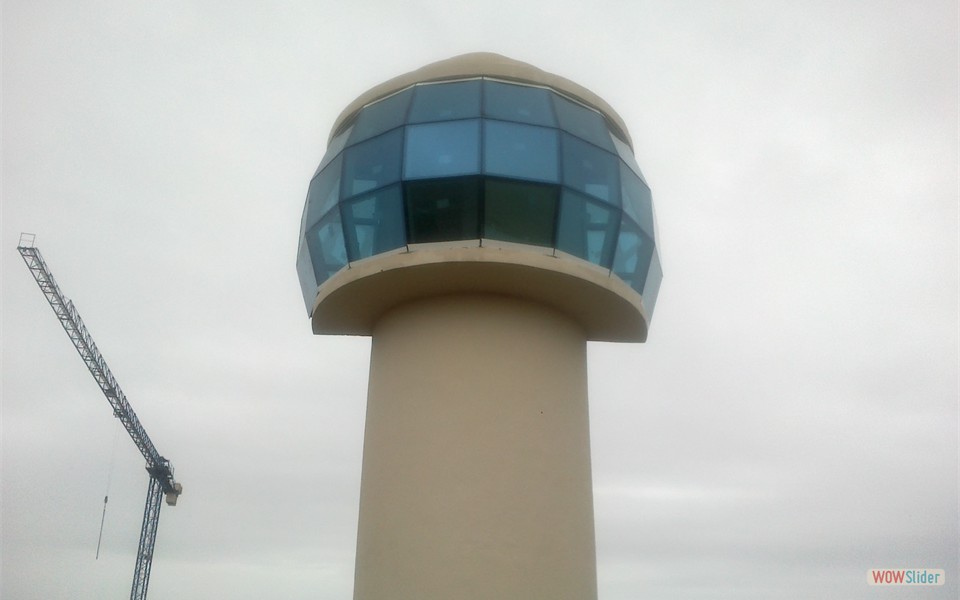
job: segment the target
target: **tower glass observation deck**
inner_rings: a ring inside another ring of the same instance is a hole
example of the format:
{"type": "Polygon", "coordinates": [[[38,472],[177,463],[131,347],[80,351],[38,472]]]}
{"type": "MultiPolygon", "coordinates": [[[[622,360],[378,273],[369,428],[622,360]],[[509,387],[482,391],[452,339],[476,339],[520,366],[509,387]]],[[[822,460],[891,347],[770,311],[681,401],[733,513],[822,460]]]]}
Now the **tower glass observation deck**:
{"type": "Polygon", "coordinates": [[[493,76],[463,77],[413,83],[370,101],[338,124],[310,185],[302,219],[297,266],[308,312],[313,312],[318,286],[352,263],[416,244],[473,240],[511,242],[555,250],[605,269],[642,295],[647,322],[652,315],[662,275],[657,248],[651,192],[634,158],[627,132],[602,112],[558,88],[493,76]]]}

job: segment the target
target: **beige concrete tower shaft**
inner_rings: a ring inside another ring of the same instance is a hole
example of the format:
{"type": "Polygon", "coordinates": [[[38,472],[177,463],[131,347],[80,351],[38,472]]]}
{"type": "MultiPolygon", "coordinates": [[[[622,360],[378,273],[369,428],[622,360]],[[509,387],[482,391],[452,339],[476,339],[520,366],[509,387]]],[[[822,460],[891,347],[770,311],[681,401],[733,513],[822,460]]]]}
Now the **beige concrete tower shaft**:
{"type": "Polygon", "coordinates": [[[551,308],[509,296],[474,294],[441,296],[403,304],[387,312],[374,327],[365,438],[354,597],[358,600],[443,599],[595,599],[596,582],[584,331],[575,321],[551,308]]]}

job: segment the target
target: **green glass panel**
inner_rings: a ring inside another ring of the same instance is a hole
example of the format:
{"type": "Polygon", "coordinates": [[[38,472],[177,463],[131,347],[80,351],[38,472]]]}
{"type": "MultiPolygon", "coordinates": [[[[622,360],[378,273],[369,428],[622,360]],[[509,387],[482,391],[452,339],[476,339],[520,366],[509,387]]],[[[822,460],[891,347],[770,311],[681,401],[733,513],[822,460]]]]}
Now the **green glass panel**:
{"type": "Polygon", "coordinates": [[[617,240],[617,234],[620,222],[620,210],[607,204],[592,199],[586,196],[565,189],[562,193],[557,238],[558,249],[609,269],[612,263],[617,240]]]}
{"type": "Polygon", "coordinates": [[[626,143],[615,136],[610,136],[620,157],[626,164],[641,180],[645,181],[645,179],[636,160],[632,150],[626,143]]]}
{"type": "Polygon", "coordinates": [[[314,175],[315,176],[336,158],[339,156],[346,144],[353,127],[348,127],[345,131],[332,139],[328,145],[327,150],[323,158],[314,175]]]}
{"type": "Polygon", "coordinates": [[[650,238],[654,238],[654,233],[651,192],[645,183],[625,165],[621,162],[620,166],[623,198],[623,209],[631,218],[639,224],[641,228],[650,238]]]}
{"type": "Polygon", "coordinates": [[[395,182],[400,179],[400,165],[402,157],[402,129],[396,129],[390,132],[371,139],[347,149],[344,154],[344,162],[341,197],[345,199],[395,182]]]}
{"type": "Polygon", "coordinates": [[[341,159],[339,156],[319,173],[310,183],[303,224],[303,229],[309,229],[338,202],[339,196],[341,165],[341,159]]]}
{"type": "Polygon", "coordinates": [[[614,273],[639,293],[642,293],[649,268],[654,249],[653,241],[646,235],[634,221],[628,217],[622,217],[613,267],[614,273]]]}
{"type": "Polygon", "coordinates": [[[394,128],[398,127],[404,123],[412,94],[412,89],[407,89],[368,106],[362,109],[357,118],[349,138],[349,143],[353,144],[375,136],[394,128]]]}
{"type": "Polygon", "coordinates": [[[417,85],[414,89],[414,97],[407,123],[415,123],[472,118],[480,117],[480,79],[461,82],[417,85]]]}
{"type": "Polygon", "coordinates": [[[484,171],[489,174],[551,182],[558,182],[558,138],[556,129],[500,121],[484,120],[484,171]]]}
{"type": "Polygon", "coordinates": [[[330,211],[315,225],[308,229],[306,239],[310,257],[313,264],[314,273],[317,284],[321,284],[347,264],[347,258],[339,210],[335,208],[330,211]]]}
{"type": "Polygon", "coordinates": [[[491,179],[485,181],[484,206],[484,220],[483,237],[492,239],[543,246],[553,246],[558,190],[558,186],[491,179]]]}
{"type": "Polygon", "coordinates": [[[412,179],[446,177],[479,173],[480,153],[480,121],[476,119],[471,120],[411,125],[406,128],[404,163],[404,179],[412,179]]]}
{"type": "Polygon", "coordinates": [[[552,94],[560,128],[568,132],[592,143],[606,150],[615,151],[614,147],[603,117],[597,112],[586,107],[566,99],[556,94],[552,94]]]}
{"type": "Polygon", "coordinates": [[[405,200],[409,243],[421,243],[473,239],[479,238],[479,208],[480,180],[477,176],[453,179],[412,181],[405,184],[405,200]]]}
{"type": "Polygon", "coordinates": [[[620,205],[619,159],[614,155],[565,133],[562,137],[563,171],[563,182],[576,190],[618,206],[620,205]]]}
{"type": "Polygon", "coordinates": [[[344,202],[340,205],[348,259],[352,261],[363,259],[405,245],[405,230],[400,185],[394,185],[344,202]]]}
{"type": "Polygon", "coordinates": [[[647,311],[648,318],[651,318],[655,308],[663,275],[658,251],[655,247],[642,293],[644,305],[647,311]]]}
{"type": "Polygon", "coordinates": [[[308,315],[311,313],[316,294],[317,284],[315,275],[304,237],[299,244],[296,267],[308,315]]]}
{"type": "Polygon", "coordinates": [[[488,80],[484,82],[483,102],[483,109],[484,115],[497,119],[549,126],[556,126],[550,99],[550,93],[547,89],[510,84],[488,80]]]}

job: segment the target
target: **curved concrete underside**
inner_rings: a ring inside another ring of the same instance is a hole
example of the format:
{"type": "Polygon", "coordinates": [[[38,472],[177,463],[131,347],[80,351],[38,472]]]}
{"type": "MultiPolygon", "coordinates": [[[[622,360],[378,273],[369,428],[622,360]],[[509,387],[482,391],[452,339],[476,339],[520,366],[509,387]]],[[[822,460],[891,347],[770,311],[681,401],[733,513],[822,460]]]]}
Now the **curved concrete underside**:
{"type": "Polygon", "coordinates": [[[352,263],[319,286],[312,316],[313,333],[318,334],[371,335],[378,319],[388,310],[403,303],[431,296],[468,293],[497,294],[531,300],[552,307],[569,316],[581,326],[589,341],[644,342],[647,334],[647,317],[640,295],[607,270],[559,251],[538,247],[487,240],[413,245],[352,263]]]}

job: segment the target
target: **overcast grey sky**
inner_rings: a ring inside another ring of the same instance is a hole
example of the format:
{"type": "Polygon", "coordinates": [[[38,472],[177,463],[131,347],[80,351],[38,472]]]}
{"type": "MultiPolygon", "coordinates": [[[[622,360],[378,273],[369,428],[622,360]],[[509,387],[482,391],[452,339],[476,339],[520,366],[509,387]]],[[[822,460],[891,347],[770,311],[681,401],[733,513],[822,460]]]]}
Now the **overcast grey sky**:
{"type": "Polygon", "coordinates": [[[64,291],[75,303],[160,452],[172,460],[185,490],[178,507],[163,509],[149,597],[157,600],[351,598],[369,340],[311,336],[294,268],[300,210],[333,120],[354,97],[380,81],[438,59],[469,51],[495,51],[572,79],[602,95],[625,119],[655,199],[665,275],[649,340],[645,345],[595,344],[588,356],[600,599],[955,599],[958,586],[958,15],[953,1],[528,1],[186,2],[5,0],[2,17],[2,597],[14,600],[123,598],[128,596],[147,482],[142,463],[14,250],[21,230],[32,232],[64,291]],[[945,587],[881,589],[865,585],[868,568],[927,567],[947,570],[945,587]],[[100,560],[94,561],[104,493],[110,495],[100,560]]]}

